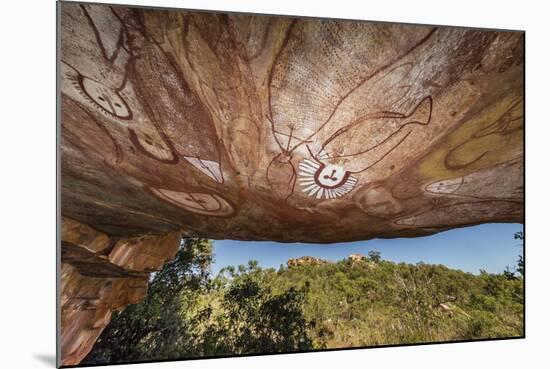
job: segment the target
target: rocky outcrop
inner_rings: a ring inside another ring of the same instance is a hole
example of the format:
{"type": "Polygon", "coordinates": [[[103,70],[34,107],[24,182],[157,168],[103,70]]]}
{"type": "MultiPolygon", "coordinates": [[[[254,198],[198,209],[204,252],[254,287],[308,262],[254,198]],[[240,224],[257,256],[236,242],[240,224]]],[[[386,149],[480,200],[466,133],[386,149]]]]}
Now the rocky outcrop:
{"type": "Polygon", "coordinates": [[[364,255],[360,254],[352,254],[348,256],[347,261],[353,266],[359,266],[366,267],[366,269],[370,271],[371,270],[377,267],[377,262],[373,261],[368,257],[364,255]]]}
{"type": "Polygon", "coordinates": [[[323,265],[328,263],[328,261],[316,257],[308,256],[303,256],[299,258],[292,258],[287,260],[287,265],[289,268],[292,267],[302,266],[307,265],[311,265],[316,266],[323,265]]]}
{"type": "Polygon", "coordinates": [[[369,259],[365,256],[361,254],[352,254],[348,256],[348,260],[353,263],[354,263],[362,262],[367,260],[369,259]]]}
{"type": "Polygon", "coordinates": [[[108,321],[112,310],[140,299],[146,291],[147,272],[158,269],[175,251],[177,234],[225,239],[328,243],[378,238],[423,236],[452,228],[491,222],[521,222],[523,218],[523,98],[523,33],[519,32],[380,23],[146,9],[61,2],[60,13],[61,212],[63,216],[62,333],[63,363],[77,363],[108,321]]]}
{"type": "Polygon", "coordinates": [[[173,258],[178,249],[181,238],[179,232],[162,235],[152,235],[114,239],[110,238],[105,234],[71,219],[62,218],[62,251],[60,300],[61,316],[61,352],[63,365],[76,365],[88,354],[99,335],[110,321],[112,311],[122,309],[125,305],[139,303],[146,295],[149,278],[149,272],[160,269],[166,260],[173,258]]]}

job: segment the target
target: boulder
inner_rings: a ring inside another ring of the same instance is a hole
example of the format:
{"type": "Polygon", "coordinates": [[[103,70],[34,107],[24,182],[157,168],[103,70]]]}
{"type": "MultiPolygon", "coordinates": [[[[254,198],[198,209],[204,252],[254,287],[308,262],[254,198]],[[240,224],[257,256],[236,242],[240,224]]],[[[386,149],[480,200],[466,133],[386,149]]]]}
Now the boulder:
{"type": "Polygon", "coordinates": [[[369,259],[367,257],[361,254],[352,254],[348,256],[348,260],[353,263],[356,263],[364,261],[369,259]]]}
{"type": "Polygon", "coordinates": [[[323,265],[328,263],[328,261],[316,257],[308,256],[303,256],[299,258],[292,258],[287,260],[287,265],[290,269],[290,267],[294,267],[306,265],[311,265],[316,266],[323,265]]]}

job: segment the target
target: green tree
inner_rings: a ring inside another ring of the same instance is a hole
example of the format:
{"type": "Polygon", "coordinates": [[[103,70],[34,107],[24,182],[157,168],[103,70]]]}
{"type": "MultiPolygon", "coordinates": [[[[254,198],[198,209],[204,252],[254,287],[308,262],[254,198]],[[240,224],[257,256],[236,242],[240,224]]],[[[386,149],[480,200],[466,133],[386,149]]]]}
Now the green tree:
{"type": "MultiPolygon", "coordinates": [[[[124,311],[115,315],[84,364],[96,364],[112,362],[297,351],[324,348],[351,347],[503,337],[516,337],[523,335],[524,280],[507,267],[507,273],[493,274],[483,271],[478,275],[450,269],[442,265],[395,263],[382,259],[379,252],[371,250],[368,263],[350,263],[346,260],[320,265],[304,265],[298,268],[261,269],[255,260],[245,265],[227,267],[215,277],[210,276],[208,267],[212,260],[212,245],[205,239],[184,240],[176,259],[152,277],[148,296],[143,303],[127,307],[124,311]]],[[[523,266],[519,261],[515,273],[522,275],[523,266]]]]}
{"type": "Polygon", "coordinates": [[[519,255],[518,258],[516,271],[523,277],[524,277],[524,260],[522,255],[519,255]]]}
{"type": "Polygon", "coordinates": [[[237,269],[229,268],[225,270],[230,281],[225,290],[221,303],[223,308],[215,323],[209,326],[203,336],[203,346],[208,347],[211,354],[220,355],[226,355],[258,353],[286,352],[311,349],[312,343],[307,334],[307,325],[303,315],[303,309],[307,292],[307,286],[300,288],[291,287],[278,294],[274,293],[272,289],[266,282],[269,271],[262,270],[255,261],[250,261],[247,267],[241,265],[237,269]]]}
{"type": "Polygon", "coordinates": [[[82,364],[94,364],[182,358],[192,357],[306,350],[312,347],[307,332],[307,325],[303,315],[303,308],[308,288],[288,288],[280,293],[274,293],[268,282],[275,271],[260,269],[256,261],[250,261],[248,266],[230,267],[213,280],[208,272],[212,259],[212,243],[205,239],[185,239],[174,260],[166,264],[162,270],[152,276],[147,297],[142,303],[129,306],[120,313],[115,313],[111,322],[106,328],[82,364]]]}
{"type": "MultiPolygon", "coordinates": [[[[524,258],[522,254],[521,253],[518,257],[517,266],[516,270],[523,278],[524,276],[524,258]]],[[[514,235],[514,239],[516,239],[521,240],[521,244],[523,248],[524,236],[524,234],[521,230],[520,232],[516,232],[514,235]]]]}
{"type": "Polygon", "coordinates": [[[111,322],[102,333],[88,356],[84,359],[83,364],[111,363],[112,362],[177,358],[186,353],[181,351],[192,338],[190,323],[181,319],[181,310],[192,306],[199,296],[208,281],[209,273],[209,267],[212,261],[212,243],[206,239],[183,239],[181,246],[174,259],[166,264],[162,270],[152,275],[147,296],[142,303],[128,306],[121,312],[115,312],[111,322]],[[182,301],[187,305],[182,307],[182,301]]]}
{"type": "Polygon", "coordinates": [[[375,250],[372,250],[368,252],[368,257],[369,255],[370,260],[376,263],[379,263],[381,260],[381,254],[380,252],[375,250]]]}
{"type": "Polygon", "coordinates": [[[505,271],[504,269],[503,274],[506,278],[506,279],[511,280],[516,279],[515,272],[511,270],[509,266],[506,266],[505,271]]]}

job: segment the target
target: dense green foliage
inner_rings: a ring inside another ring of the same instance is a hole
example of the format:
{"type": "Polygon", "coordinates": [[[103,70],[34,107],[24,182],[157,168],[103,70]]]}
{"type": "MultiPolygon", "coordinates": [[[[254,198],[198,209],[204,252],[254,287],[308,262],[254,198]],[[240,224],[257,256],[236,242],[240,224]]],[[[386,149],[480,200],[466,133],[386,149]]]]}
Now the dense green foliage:
{"type": "Polygon", "coordinates": [[[163,270],[153,276],[146,299],[142,303],[129,306],[120,313],[115,313],[111,322],[103,332],[83,364],[89,364],[168,359],[202,356],[215,356],[254,353],[306,350],[312,347],[306,331],[306,323],[302,312],[307,291],[303,288],[290,288],[275,295],[265,281],[265,275],[255,262],[250,262],[248,267],[228,268],[212,279],[208,272],[212,259],[212,243],[205,239],[187,239],[183,243],[174,260],[166,265],[163,270]]]}
{"type": "Polygon", "coordinates": [[[379,252],[372,251],[364,261],[345,260],[321,265],[302,265],[290,268],[262,269],[253,260],[246,266],[224,268],[215,278],[208,273],[212,257],[210,241],[203,239],[189,239],[184,241],[175,259],[152,278],[148,296],[143,303],[127,307],[123,312],[117,313],[85,360],[85,364],[274,352],[285,352],[317,349],[523,336],[523,260],[520,256],[515,272],[508,269],[501,274],[490,274],[483,271],[478,276],[438,265],[395,263],[383,260],[379,252]]]}
{"type": "Polygon", "coordinates": [[[105,363],[121,361],[154,360],[174,358],[180,356],[193,355],[194,351],[187,351],[187,343],[193,341],[193,333],[198,322],[188,319],[183,315],[197,307],[200,299],[200,294],[206,287],[210,279],[208,271],[212,260],[212,245],[210,241],[205,239],[188,239],[182,242],[182,246],[172,262],[167,263],[161,271],[153,275],[149,285],[147,297],[142,303],[128,306],[122,313],[115,312],[111,322],[104,331],[96,343],[90,355],[85,359],[84,363],[105,363]]]}
{"type": "Polygon", "coordinates": [[[376,263],[371,261],[355,262],[343,261],[318,267],[310,266],[281,270],[273,275],[271,284],[284,288],[309,284],[310,291],[304,312],[306,320],[311,323],[309,331],[310,336],[317,346],[329,348],[474,339],[519,336],[523,333],[523,281],[518,278],[509,279],[504,275],[493,275],[483,272],[478,276],[451,269],[438,265],[394,263],[382,260],[376,263]]]}

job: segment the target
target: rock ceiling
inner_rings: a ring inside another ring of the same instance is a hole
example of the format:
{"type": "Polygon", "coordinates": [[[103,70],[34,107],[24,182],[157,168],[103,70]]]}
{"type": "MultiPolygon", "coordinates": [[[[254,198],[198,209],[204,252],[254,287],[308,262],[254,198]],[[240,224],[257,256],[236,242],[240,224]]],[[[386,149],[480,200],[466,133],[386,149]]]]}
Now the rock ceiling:
{"type": "Polygon", "coordinates": [[[490,222],[520,222],[523,218],[523,33],[457,28],[281,17],[154,10],[65,3],[61,7],[60,79],[61,105],[61,194],[62,214],[110,235],[121,236],[174,231],[213,238],[316,242],[333,242],[385,237],[420,236],[451,228],[490,222]]]}

